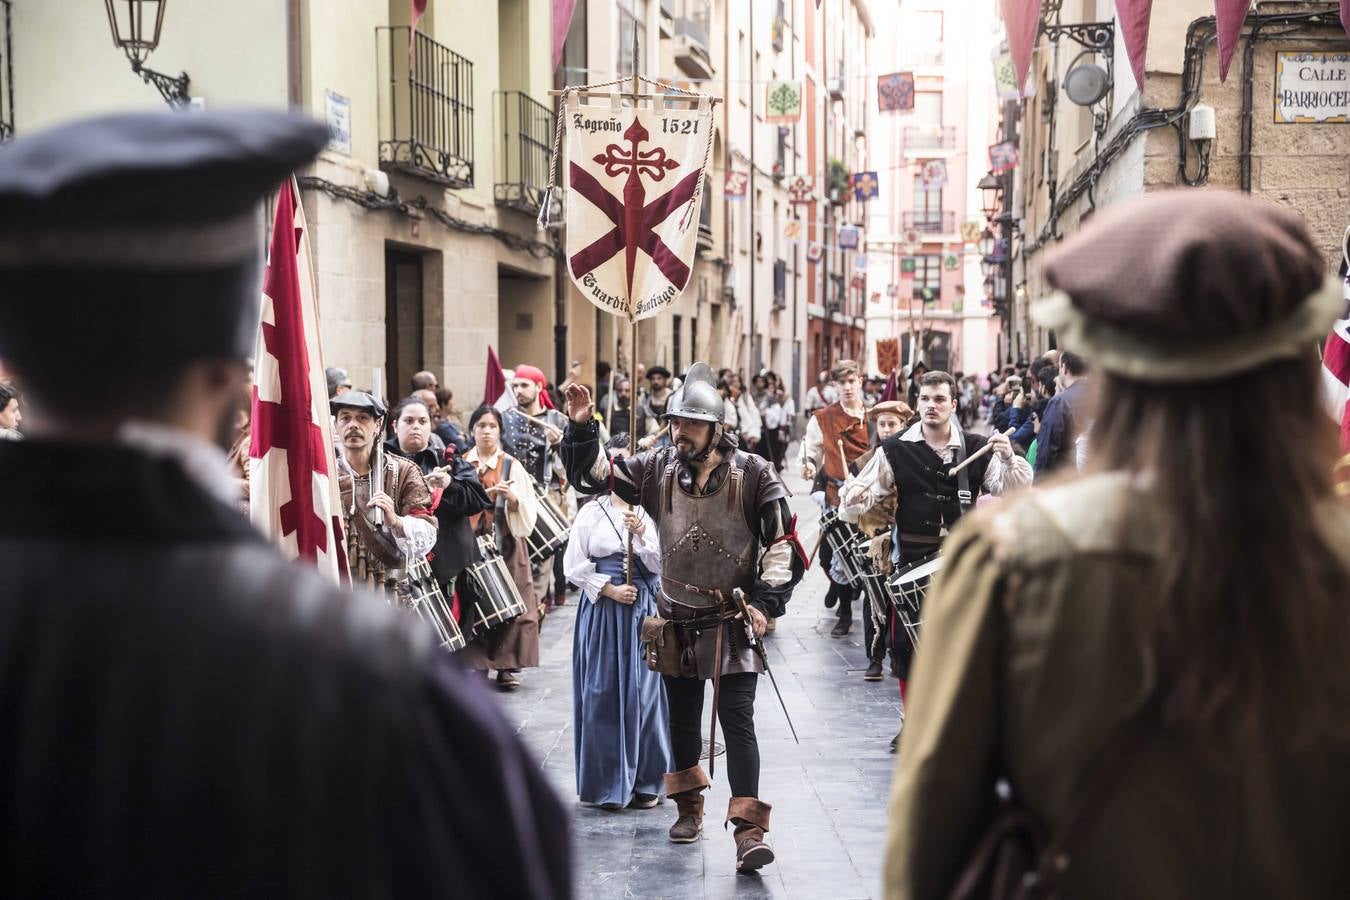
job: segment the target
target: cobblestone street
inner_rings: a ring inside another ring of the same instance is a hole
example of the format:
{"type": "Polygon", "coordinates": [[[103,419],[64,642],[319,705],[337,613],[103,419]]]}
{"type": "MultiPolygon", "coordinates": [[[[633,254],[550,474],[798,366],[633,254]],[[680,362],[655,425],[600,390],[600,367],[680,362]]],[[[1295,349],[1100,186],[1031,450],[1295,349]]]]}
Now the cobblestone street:
{"type": "MultiPolygon", "coordinates": [[[[895,759],[887,750],[900,716],[895,679],[869,684],[861,679],[866,665],[859,609],[851,635],[842,639],[830,637],[835,612],[824,610],[825,577],[814,568],[797,590],[787,612],[767,641],[771,662],[802,744],[795,744],[767,678],[762,680],[757,696],[756,721],[762,758],[761,797],[773,804],[771,841],[778,861],[755,876],[735,875],[732,835],[720,827],[729,795],[721,758],[708,797],[704,836],[697,846],[671,844],[665,833],[676,817],[673,803],[665,802],[651,810],[610,812],[575,804],[577,896],[589,898],[719,898],[723,897],[862,898],[879,896],[887,798],[895,759]]],[[[526,671],[522,688],[502,699],[562,796],[575,800],[571,689],[571,655],[575,602],[548,618],[543,633],[541,669],[526,671]]],[[[814,544],[816,515],[800,479],[788,476],[808,553],[814,544]]]]}

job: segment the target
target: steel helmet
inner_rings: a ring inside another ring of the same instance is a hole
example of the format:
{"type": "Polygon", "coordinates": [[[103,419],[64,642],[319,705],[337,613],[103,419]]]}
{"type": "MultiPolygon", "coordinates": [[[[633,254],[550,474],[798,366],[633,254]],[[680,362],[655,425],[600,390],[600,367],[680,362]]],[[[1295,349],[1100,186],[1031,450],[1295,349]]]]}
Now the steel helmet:
{"type": "Polygon", "coordinates": [[[724,420],[724,408],[722,396],[716,385],[715,375],[707,364],[695,363],[688,369],[682,387],[672,394],[663,419],[678,418],[722,424],[724,420]]]}

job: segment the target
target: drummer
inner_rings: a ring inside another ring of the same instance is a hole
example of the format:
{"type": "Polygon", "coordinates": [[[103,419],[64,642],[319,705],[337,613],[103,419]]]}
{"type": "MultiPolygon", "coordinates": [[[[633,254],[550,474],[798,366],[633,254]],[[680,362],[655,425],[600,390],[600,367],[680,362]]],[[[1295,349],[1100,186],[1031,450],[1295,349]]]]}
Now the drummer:
{"type": "MultiPolygon", "coordinates": [[[[857,525],[860,531],[869,538],[867,558],[862,561],[863,567],[881,576],[890,575],[896,561],[892,535],[895,524],[896,505],[893,494],[890,499],[875,504],[863,515],[854,519],[841,510],[841,519],[857,525]]],[[[843,490],[847,488],[879,453],[882,443],[887,439],[902,432],[914,416],[913,410],[904,401],[893,400],[876,403],[867,413],[874,432],[872,448],[852,463],[843,490]]],[[[864,591],[864,645],[870,662],[863,680],[875,682],[883,679],[883,659],[885,655],[890,611],[890,603],[880,606],[871,591],[864,591]]]]}
{"type": "MultiPolygon", "coordinates": [[[[949,373],[932,370],[921,376],[917,388],[918,421],[900,435],[889,437],[861,472],[841,489],[840,518],[855,522],[875,506],[891,502],[897,503],[893,538],[897,565],[908,566],[939,552],[943,541],[954,523],[973,507],[980,492],[998,496],[1010,489],[1031,485],[1033,473],[1025,459],[1014,454],[1008,436],[996,433],[988,438],[961,430],[954,422],[956,381],[949,373]],[[993,447],[953,477],[948,470],[983,451],[986,443],[993,447]]],[[[892,647],[903,705],[913,650],[903,628],[892,627],[892,647]]]]}
{"type": "Polygon", "coordinates": [[[470,520],[476,535],[490,537],[499,549],[526,608],[526,612],[509,623],[475,637],[460,655],[469,667],[481,670],[496,669],[498,688],[512,690],[520,685],[520,669],[539,666],[539,628],[540,608],[535,591],[525,538],[534,531],[538,515],[538,500],[526,468],[502,449],[501,439],[503,416],[496,408],[484,405],[471,416],[469,430],[475,445],[464,458],[475,466],[481,484],[494,505],[474,515],[470,520]]]}

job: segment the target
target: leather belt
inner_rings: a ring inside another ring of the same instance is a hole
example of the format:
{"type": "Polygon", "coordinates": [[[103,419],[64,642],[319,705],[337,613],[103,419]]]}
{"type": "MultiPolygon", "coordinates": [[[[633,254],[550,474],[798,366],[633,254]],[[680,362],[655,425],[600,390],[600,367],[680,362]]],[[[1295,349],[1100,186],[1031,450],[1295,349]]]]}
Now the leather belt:
{"type": "Polygon", "coordinates": [[[907,533],[900,533],[900,542],[905,543],[928,544],[936,545],[941,544],[943,540],[942,536],[923,535],[907,533]]]}

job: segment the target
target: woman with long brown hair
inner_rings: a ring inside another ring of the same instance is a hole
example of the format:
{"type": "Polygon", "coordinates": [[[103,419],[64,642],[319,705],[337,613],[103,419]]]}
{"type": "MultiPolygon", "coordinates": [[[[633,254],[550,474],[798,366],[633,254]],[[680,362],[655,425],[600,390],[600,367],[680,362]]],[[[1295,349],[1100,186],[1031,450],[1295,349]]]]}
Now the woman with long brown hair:
{"type": "Polygon", "coordinates": [[[1344,300],[1299,215],[1238,193],[1177,191],[1107,209],[1047,259],[1044,276],[1057,293],[1037,305],[1039,321],[1094,364],[1099,392],[1088,473],[963,520],[948,542],[945,569],[928,601],[894,790],[886,875],[888,897],[946,897],[975,867],[972,857],[991,823],[1008,808],[1022,812],[1059,845],[1040,869],[1060,897],[1350,897],[1350,857],[1343,848],[1350,821],[1350,511],[1336,503],[1331,482],[1335,431],[1319,405],[1317,346],[1344,300]]]}

